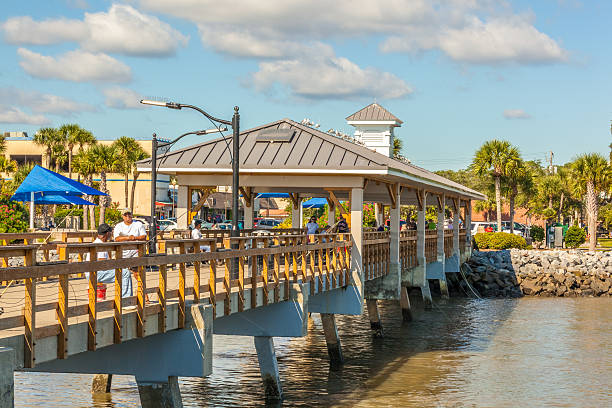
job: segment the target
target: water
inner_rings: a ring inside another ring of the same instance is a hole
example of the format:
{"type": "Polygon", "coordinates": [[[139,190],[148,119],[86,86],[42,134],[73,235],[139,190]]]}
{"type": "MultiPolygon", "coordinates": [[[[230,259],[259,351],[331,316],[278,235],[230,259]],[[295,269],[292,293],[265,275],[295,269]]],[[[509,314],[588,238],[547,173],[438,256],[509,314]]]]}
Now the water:
{"type": "MultiPolygon", "coordinates": [[[[307,338],[275,339],[285,398],[282,406],[435,407],[612,407],[612,298],[539,298],[436,301],[433,310],[424,311],[414,297],[415,317],[414,322],[402,324],[398,303],[382,303],[381,312],[386,337],[382,339],[372,338],[367,317],[339,317],[338,322],[346,363],[341,371],[330,371],[323,333],[317,315],[311,322],[307,338]]],[[[265,406],[255,351],[251,337],[215,336],[214,351],[214,374],[206,379],[181,379],[180,384],[185,407],[215,406],[265,406]]],[[[109,397],[94,400],[90,393],[91,375],[15,373],[16,407],[139,407],[138,391],[133,377],[123,376],[113,378],[113,390],[109,397]]]]}

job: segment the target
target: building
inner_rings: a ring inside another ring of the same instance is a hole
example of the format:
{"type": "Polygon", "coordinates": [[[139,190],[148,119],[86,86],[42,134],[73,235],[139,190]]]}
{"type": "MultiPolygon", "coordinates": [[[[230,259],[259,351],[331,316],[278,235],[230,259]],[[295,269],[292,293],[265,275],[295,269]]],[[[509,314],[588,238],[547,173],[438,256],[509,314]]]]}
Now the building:
{"type": "MultiPolygon", "coordinates": [[[[6,158],[16,161],[18,165],[29,163],[39,164],[54,170],[55,164],[47,166],[44,147],[34,143],[32,138],[25,132],[4,132],[5,142],[5,150],[4,154],[6,158]]],[[[134,197],[134,213],[138,215],[150,215],[151,180],[150,173],[143,173],[137,179],[134,197]]],[[[157,181],[156,196],[157,207],[159,215],[169,216],[172,206],[172,198],[169,191],[170,178],[166,175],[160,174],[157,181]]],[[[108,188],[112,202],[117,202],[121,208],[125,205],[124,175],[116,173],[108,173],[107,178],[108,188]]],[[[152,140],[136,140],[146,153],[151,154],[152,150],[152,140]]],[[[66,164],[59,169],[63,175],[68,176],[68,165],[66,164]]],[[[98,140],[99,144],[108,145],[112,144],[115,140],[98,140]]],[[[130,174],[129,180],[128,194],[131,194],[133,178],[130,174]]],[[[99,176],[94,176],[94,182],[100,182],[99,176]]],[[[3,178],[10,179],[10,175],[6,174],[3,178]]],[[[77,178],[77,175],[73,174],[73,178],[77,178]]]]}

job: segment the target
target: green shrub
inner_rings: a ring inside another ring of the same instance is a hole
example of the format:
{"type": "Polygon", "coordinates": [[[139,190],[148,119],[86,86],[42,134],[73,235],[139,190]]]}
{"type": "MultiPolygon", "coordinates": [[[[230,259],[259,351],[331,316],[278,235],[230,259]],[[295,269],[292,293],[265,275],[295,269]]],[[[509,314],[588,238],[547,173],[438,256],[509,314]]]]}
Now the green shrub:
{"type": "Polygon", "coordinates": [[[530,235],[534,242],[540,242],[544,240],[544,228],[541,227],[536,225],[532,225],[530,229],[530,235]]]}
{"type": "Polygon", "coordinates": [[[572,248],[576,248],[583,244],[586,240],[586,232],[582,228],[575,226],[571,226],[567,231],[565,237],[565,242],[567,247],[572,248]]]}
{"type": "Polygon", "coordinates": [[[8,195],[2,194],[0,197],[0,233],[15,233],[26,232],[28,228],[28,213],[23,205],[17,202],[11,201],[8,195]]]}
{"type": "Polygon", "coordinates": [[[488,233],[477,233],[474,237],[479,249],[496,249],[498,250],[514,248],[521,249],[526,249],[527,245],[525,239],[517,235],[503,232],[490,232],[488,233]]]}

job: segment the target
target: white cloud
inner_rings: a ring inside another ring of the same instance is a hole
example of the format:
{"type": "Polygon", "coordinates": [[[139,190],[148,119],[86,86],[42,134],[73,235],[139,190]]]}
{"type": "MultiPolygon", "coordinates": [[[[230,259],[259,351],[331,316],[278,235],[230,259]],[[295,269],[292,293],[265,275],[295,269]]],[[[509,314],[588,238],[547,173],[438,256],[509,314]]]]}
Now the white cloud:
{"type": "Polygon", "coordinates": [[[153,16],[144,14],[130,6],[113,4],[107,12],[85,13],[84,20],[52,19],[37,22],[28,16],[10,18],[0,25],[0,29],[4,32],[5,41],[14,44],[22,44],[45,45],[66,42],[74,42],[79,44],[88,51],[114,53],[137,56],[149,56],[158,57],[174,55],[179,47],[186,45],[188,38],[164,22],[153,16]]]}
{"type": "Polygon", "coordinates": [[[105,103],[107,107],[122,109],[132,109],[143,108],[143,105],[139,101],[144,98],[142,95],[130,89],[119,87],[112,87],[101,90],[105,98],[105,103]]]}
{"type": "Polygon", "coordinates": [[[33,115],[26,113],[19,109],[15,107],[11,107],[0,105],[0,123],[13,124],[24,124],[37,125],[41,126],[50,124],[51,122],[48,118],[43,115],[37,114],[33,115]]]}
{"type": "Polygon", "coordinates": [[[506,109],[508,110],[504,110],[503,114],[504,118],[509,119],[530,119],[532,116],[523,110],[521,109],[506,109]]]}
{"type": "Polygon", "coordinates": [[[385,52],[407,53],[439,50],[453,60],[476,64],[518,63],[523,64],[565,62],[568,58],[567,52],[553,39],[535,27],[531,16],[513,13],[507,2],[487,0],[382,0],[376,1],[334,0],[312,0],[308,2],[297,0],[249,0],[220,2],[212,0],[139,0],[140,5],[148,9],[182,18],[196,23],[199,27],[202,41],[205,45],[225,54],[241,57],[292,59],[313,43],[339,39],[374,39],[381,42],[380,49],[385,52]]]}
{"type": "Polygon", "coordinates": [[[131,78],[131,71],[129,67],[121,62],[105,54],[97,53],[96,54],[78,50],[68,52],[57,57],[46,56],[36,53],[24,48],[19,48],[17,52],[21,58],[20,65],[27,73],[35,77],[45,79],[59,79],[67,81],[81,82],[90,81],[119,82],[128,82],[131,78]]]}
{"type": "Polygon", "coordinates": [[[314,58],[286,60],[260,63],[258,72],[253,75],[253,84],[259,90],[271,90],[277,84],[289,90],[295,95],[305,98],[348,99],[363,97],[387,99],[400,98],[410,94],[414,91],[405,81],[392,74],[372,68],[362,68],[345,58],[337,57],[320,57],[314,58]]]}
{"type": "Polygon", "coordinates": [[[45,94],[35,91],[27,91],[11,87],[7,88],[0,88],[0,99],[12,105],[17,105],[29,108],[33,113],[41,113],[54,114],[62,116],[71,116],[77,113],[85,111],[94,111],[95,109],[92,105],[84,103],[77,102],[57,95],[45,94]]]}
{"type": "Polygon", "coordinates": [[[16,44],[46,45],[51,44],[74,41],[87,35],[87,27],[81,21],[62,18],[58,19],[52,19],[36,22],[29,16],[10,18],[0,25],[1,30],[4,32],[4,39],[7,43],[16,44]]]}

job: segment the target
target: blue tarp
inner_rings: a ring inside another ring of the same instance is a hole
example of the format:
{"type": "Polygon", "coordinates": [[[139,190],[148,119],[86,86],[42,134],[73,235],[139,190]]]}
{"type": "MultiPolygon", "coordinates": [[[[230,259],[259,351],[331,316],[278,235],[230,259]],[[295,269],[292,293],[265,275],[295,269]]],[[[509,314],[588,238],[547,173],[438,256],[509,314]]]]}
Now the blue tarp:
{"type": "Polygon", "coordinates": [[[51,204],[66,205],[71,205],[69,204],[78,205],[97,205],[93,203],[82,198],[78,196],[45,194],[41,197],[35,199],[35,203],[38,204],[53,205],[51,204]]]}
{"type": "Polygon", "coordinates": [[[46,204],[48,203],[40,201],[47,195],[58,196],[106,195],[106,194],[55,172],[36,165],[21,184],[11,198],[14,201],[29,202],[31,199],[31,192],[34,192],[34,199],[35,203],[46,204]]]}
{"type": "Polygon", "coordinates": [[[260,193],[255,197],[258,198],[289,198],[289,194],[287,193],[260,193]]]}
{"type": "Polygon", "coordinates": [[[302,203],[302,207],[307,209],[310,208],[322,208],[328,203],[326,198],[312,198],[302,203]]]}

